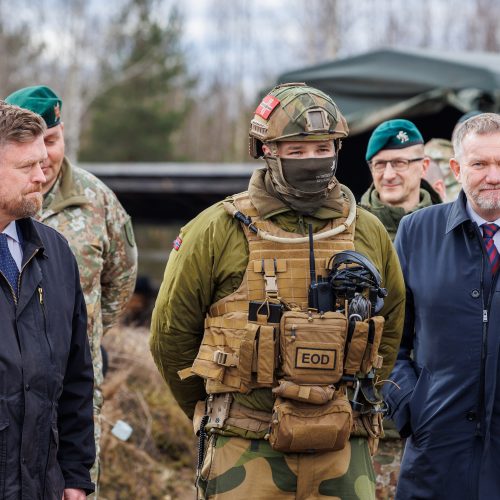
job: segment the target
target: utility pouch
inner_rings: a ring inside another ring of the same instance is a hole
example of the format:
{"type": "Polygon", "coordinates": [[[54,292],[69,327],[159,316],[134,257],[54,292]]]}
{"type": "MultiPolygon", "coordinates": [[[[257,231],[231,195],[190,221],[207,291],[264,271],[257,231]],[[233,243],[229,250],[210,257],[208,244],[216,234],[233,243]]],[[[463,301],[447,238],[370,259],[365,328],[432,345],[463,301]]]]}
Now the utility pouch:
{"type": "Polygon", "coordinates": [[[382,367],[383,358],[377,353],[380,345],[385,320],[383,316],[374,316],[368,320],[369,327],[368,328],[368,338],[367,345],[361,365],[361,373],[369,373],[373,368],[378,369],[382,367]]]}
{"type": "Polygon", "coordinates": [[[383,332],[384,320],[383,316],[376,316],[363,321],[355,321],[351,319],[349,322],[347,339],[344,356],[344,369],[346,375],[354,375],[360,372],[367,373],[373,368],[380,368],[382,363],[382,359],[378,354],[378,350],[383,332]]]}
{"type": "Polygon", "coordinates": [[[293,400],[318,405],[322,405],[333,399],[336,393],[334,386],[310,386],[298,385],[292,382],[284,380],[280,380],[279,385],[272,390],[274,395],[293,400]]]}
{"type": "Polygon", "coordinates": [[[274,405],[269,437],[269,441],[273,449],[283,452],[299,453],[325,451],[337,451],[344,448],[349,438],[352,426],[352,412],[351,407],[345,394],[339,392],[334,399],[323,405],[314,405],[286,399],[277,398],[274,405]]]}
{"type": "Polygon", "coordinates": [[[365,414],[360,417],[362,421],[363,426],[366,431],[368,435],[367,442],[368,440],[368,445],[371,456],[374,456],[377,451],[380,438],[384,435],[383,432],[383,419],[381,413],[375,413],[371,414],[365,414]]]}
{"type": "Polygon", "coordinates": [[[224,317],[207,317],[205,321],[205,333],[199,351],[191,369],[192,373],[201,377],[207,379],[207,393],[238,391],[240,386],[240,379],[238,375],[238,366],[240,362],[240,345],[246,333],[246,314],[237,312],[229,314],[224,317]]]}
{"type": "Polygon", "coordinates": [[[208,393],[240,392],[245,393],[255,388],[262,387],[272,387],[273,385],[277,354],[277,325],[249,322],[247,312],[233,312],[217,317],[207,317],[205,321],[205,333],[196,358],[188,374],[180,373],[184,377],[196,374],[206,380],[206,389],[208,393]]]}
{"type": "Polygon", "coordinates": [[[288,311],[283,314],[280,324],[280,334],[281,378],[293,382],[298,385],[320,385],[325,386],[335,384],[341,379],[343,372],[343,355],[347,331],[347,319],[343,314],[336,312],[328,312],[321,314],[310,312],[288,311]]]}

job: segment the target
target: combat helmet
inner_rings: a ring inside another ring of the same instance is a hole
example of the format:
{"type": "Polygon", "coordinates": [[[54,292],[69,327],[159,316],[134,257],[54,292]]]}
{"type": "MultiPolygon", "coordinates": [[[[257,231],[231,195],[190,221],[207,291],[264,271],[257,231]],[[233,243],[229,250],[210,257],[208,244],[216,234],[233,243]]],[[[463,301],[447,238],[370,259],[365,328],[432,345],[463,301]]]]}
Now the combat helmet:
{"type": "MultiPolygon", "coordinates": [[[[348,135],[348,128],[346,120],[335,103],[328,95],[317,89],[308,86],[304,83],[285,83],[276,86],[265,96],[257,108],[251,123],[249,134],[249,152],[254,159],[263,156],[262,145],[266,143],[288,140],[325,140],[329,139],[340,140],[348,135]]],[[[341,144],[337,144],[337,150],[341,144]]]]}

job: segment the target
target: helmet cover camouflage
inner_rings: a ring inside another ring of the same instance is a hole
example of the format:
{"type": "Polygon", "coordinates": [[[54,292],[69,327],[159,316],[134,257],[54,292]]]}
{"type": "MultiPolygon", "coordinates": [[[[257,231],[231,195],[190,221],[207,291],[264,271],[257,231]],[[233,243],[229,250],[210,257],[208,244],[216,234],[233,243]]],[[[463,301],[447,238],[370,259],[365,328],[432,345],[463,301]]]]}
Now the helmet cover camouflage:
{"type": "Polygon", "coordinates": [[[304,83],[287,83],[276,86],[266,95],[257,108],[251,123],[249,134],[249,147],[251,156],[257,158],[263,155],[262,148],[262,143],[290,140],[310,141],[317,140],[340,139],[348,135],[348,127],[345,119],[332,99],[320,90],[308,86],[304,83]]]}
{"type": "Polygon", "coordinates": [[[450,140],[439,138],[434,138],[425,143],[425,153],[433,162],[437,163],[443,175],[446,191],[447,201],[452,201],[456,199],[461,189],[461,185],[457,180],[453,172],[450,167],[449,161],[454,155],[453,146],[450,140]]]}

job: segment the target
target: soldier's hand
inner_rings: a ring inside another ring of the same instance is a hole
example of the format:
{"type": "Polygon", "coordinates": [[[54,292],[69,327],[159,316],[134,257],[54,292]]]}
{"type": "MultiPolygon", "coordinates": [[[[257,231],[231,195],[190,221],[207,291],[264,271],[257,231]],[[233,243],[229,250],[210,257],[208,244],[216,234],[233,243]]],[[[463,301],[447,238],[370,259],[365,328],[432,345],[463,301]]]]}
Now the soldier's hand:
{"type": "Polygon", "coordinates": [[[84,490],[71,488],[67,488],[66,490],[65,488],[63,495],[62,500],[84,500],[86,499],[86,495],[84,490]]]}

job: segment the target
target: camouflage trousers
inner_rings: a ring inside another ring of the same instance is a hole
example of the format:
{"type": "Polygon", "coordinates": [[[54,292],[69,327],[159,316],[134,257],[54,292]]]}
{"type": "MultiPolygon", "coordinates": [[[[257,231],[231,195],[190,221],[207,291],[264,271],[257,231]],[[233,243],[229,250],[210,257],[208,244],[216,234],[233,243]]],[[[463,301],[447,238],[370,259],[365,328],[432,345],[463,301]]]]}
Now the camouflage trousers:
{"type": "Polygon", "coordinates": [[[352,437],[343,450],[335,452],[287,454],[273,450],[267,440],[248,440],[243,438],[215,435],[210,438],[198,485],[198,499],[232,500],[237,499],[279,500],[306,499],[375,500],[375,477],[366,439],[352,437]]]}
{"type": "Polygon", "coordinates": [[[94,419],[94,436],[96,452],[96,459],[90,471],[91,479],[95,486],[95,492],[87,497],[93,500],[98,500],[99,495],[100,465],[100,446],[102,423],[101,412],[103,401],[102,392],[95,388],[94,393],[93,413],[94,419]]]}
{"type": "Polygon", "coordinates": [[[373,458],[373,463],[376,476],[376,496],[377,500],[393,500],[395,497],[401,462],[404,445],[404,440],[400,439],[391,439],[387,440],[380,440],[377,453],[373,458]]]}

